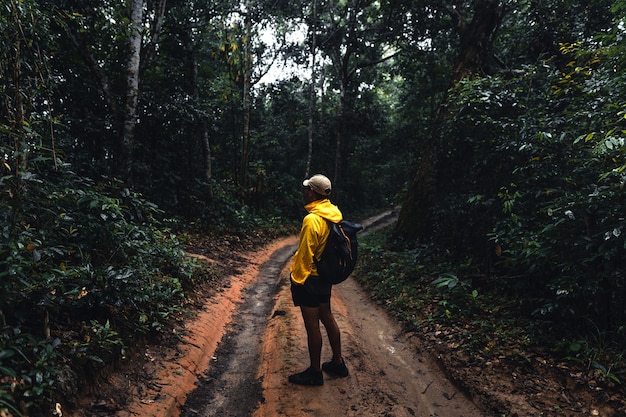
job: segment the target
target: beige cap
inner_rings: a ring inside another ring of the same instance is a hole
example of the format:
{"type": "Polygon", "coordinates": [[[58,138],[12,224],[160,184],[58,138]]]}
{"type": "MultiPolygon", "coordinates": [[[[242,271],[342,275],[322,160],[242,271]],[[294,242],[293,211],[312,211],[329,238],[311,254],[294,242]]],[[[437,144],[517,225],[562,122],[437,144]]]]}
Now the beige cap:
{"type": "Polygon", "coordinates": [[[326,176],[320,174],[316,174],[310,178],[303,181],[303,186],[308,187],[317,193],[321,195],[325,195],[326,196],[330,195],[332,189],[331,182],[326,176]]]}

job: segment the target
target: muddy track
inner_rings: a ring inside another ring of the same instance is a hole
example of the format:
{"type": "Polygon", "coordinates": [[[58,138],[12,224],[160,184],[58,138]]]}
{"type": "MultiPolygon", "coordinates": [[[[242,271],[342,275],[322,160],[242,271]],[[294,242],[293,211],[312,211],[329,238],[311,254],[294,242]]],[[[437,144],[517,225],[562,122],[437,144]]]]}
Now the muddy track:
{"type": "MultiPolygon", "coordinates": [[[[212,358],[208,371],[199,381],[195,390],[188,395],[181,412],[182,417],[204,416],[248,417],[253,416],[441,416],[477,416],[482,415],[470,401],[444,377],[437,367],[420,357],[411,338],[362,292],[354,281],[350,280],[335,288],[333,307],[342,332],[345,358],[352,374],[346,379],[334,379],[327,376],[324,387],[302,387],[289,384],[286,376],[304,369],[308,364],[305,334],[298,309],[291,304],[287,270],[297,242],[291,242],[279,247],[260,266],[255,278],[243,293],[243,300],[212,358]]],[[[390,220],[388,215],[369,220],[366,225],[370,231],[390,220]]],[[[323,356],[330,357],[329,347],[324,345],[323,356]]]]}
{"type": "MultiPolygon", "coordinates": [[[[185,337],[171,355],[150,361],[150,381],[137,381],[137,386],[130,385],[132,401],[116,413],[117,417],[225,416],[230,417],[299,416],[363,416],[476,417],[484,414],[449,381],[427,354],[421,354],[417,338],[406,332],[363,292],[355,281],[350,279],[333,289],[333,310],[341,330],[344,356],[351,375],[345,379],[326,376],[322,387],[306,387],[291,385],[287,380],[287,376],[308,367],[306,336],[299,310],[291,302],[288,277],[288,270],[298,239],[294,236],[273,243],[255,253],[246,254],[246,267],[232,278],[222,291],[210,299],[195,319],[190,321],[185,337]]],[[[394,212],[388,212],[364,222],[365,233],[394,221],[394,212]]],[[[324,361],[331,356],[326,338],[322,353],[324,361]]]]}
{"type": "Polygon", "coordinates": [[[244,291],[245,298],[233,322],[228,325],[226,333],[213,357],[207,374],[199,381],[197,389],[188,395],[182,416],[212,416],[239,417],[250,416],[259,403],[263,400],[263,392],[262,379],[257,377],[257,371],[261,357],[262,340],[268,319],[274,307],[274,297],[281,283],[280,276],[281,269],[293,254],[296,246],[292,244],[286,244],[275,251],[260,267],[255,281],[251,287],[244,291]]]}

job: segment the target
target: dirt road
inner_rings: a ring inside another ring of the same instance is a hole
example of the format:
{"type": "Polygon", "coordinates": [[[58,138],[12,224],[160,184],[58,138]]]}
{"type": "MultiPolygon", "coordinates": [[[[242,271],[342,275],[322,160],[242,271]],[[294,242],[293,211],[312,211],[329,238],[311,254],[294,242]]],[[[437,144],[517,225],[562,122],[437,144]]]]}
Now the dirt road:
{"type": "MultiPolygon", "coordinates": [[[[410,334],[405,334],[399,326],[388,318],[382,309],[371,303],[355,282],[350,280],[335,288],[333,307],[342,332],[345,359],[352,374],[346,379],[326,377],[324,386],[319,388],[299,387],[291,385],[286,381],[286,375],[303,370],[308,364],[305,333],[298,310],[291,306],[289,287],[285,285],[279,293],[275,311],[284,313],[273,317],[266,329],[258,376],[263,380],[264,400],[252,415],[259,417],[266,416],[287,416],[291,417],[308,416],[435,416],[444,417],[477,416],[482,415],[435,367],[419,355],[410,334]]],[[[322,357],[328,359],[332,356],[327,343],[322,357]]],[[[218,414],[205,413],[206,417],[218,414]]]]}
{"type": "MultiPolygon", "coordinates": [[[[424,355],[420,355],[418,343],[364,294],[352,278],[333,289],[333,309],[342,332],[344,356],[351,375],[346,378],[333,378],[326,375],[323,387],[306,387],[291,385],[287,380],[288,376],[309,366],[305,332],[299,310],[292,305],[288,281],[288,267],[297,243],[296,237],[281,240],[250,256],[245,270],[233,277],[228,287],[210,302],[190,325],[181,345],[171,357],[156,360],[154,382],[137,391],[136,400],[116,415],[121,417],[132,416],[170,417],[215,416],[257,417],[270,416],[369,416],[470,417],[483,415],[424,355]]],[[[322,358],[331,358],[330,350],[326,338],[322,358]]],[[[371,221],[369,230],[373,229],[375,220],[371,221]]]]}

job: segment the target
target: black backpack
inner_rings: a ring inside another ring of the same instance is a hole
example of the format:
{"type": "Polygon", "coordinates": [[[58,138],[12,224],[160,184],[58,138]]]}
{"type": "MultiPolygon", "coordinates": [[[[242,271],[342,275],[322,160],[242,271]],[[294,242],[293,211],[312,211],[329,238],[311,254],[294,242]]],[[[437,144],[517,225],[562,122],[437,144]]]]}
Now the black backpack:
{"type": "Polygon", "coordinates": [[[330,229],[330,234],[320,260],[314,260],[319,276],[325,279],[329,279],[332,284],[337,284],[343,282],[353,271],[355,267],[358,255],[357,233],[363,229],[363,225],[345,220],[340,221],[342,222],[336,223],[328,222],[330,229]]]}

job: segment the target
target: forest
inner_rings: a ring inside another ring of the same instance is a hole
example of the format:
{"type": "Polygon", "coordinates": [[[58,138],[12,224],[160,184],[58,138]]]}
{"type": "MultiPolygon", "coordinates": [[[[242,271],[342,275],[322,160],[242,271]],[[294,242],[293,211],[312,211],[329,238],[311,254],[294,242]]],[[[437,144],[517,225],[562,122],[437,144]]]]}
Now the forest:
{"type": "Polygon", "coordinates": [[[5,0],[0,6],[0,369],[0,416],[50,415],[59,399],[73,395],[131,352],[133,345],[155,338],[184,313],[188,293],[220,273],[187,256],[187,246],[200,235],[261,244],[278,235],[297,232],[303,213],[300,189],[303,178],[321,172],[333,180],[333,201],[353,220],[394,207],[400,214],[393,227],[364,240],[358,275],[368,289],[408,325],[472,329],[458,343],[483,355],[515,345],[541,346],[593,376],[594,384],[623,395],[626,369],[626,0],[254,0],[82,0],[5,0]]]}

